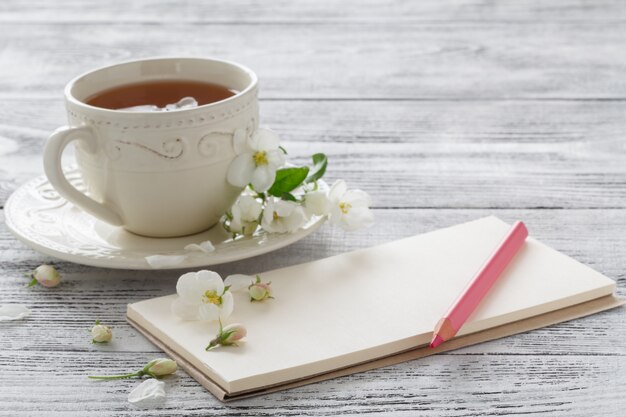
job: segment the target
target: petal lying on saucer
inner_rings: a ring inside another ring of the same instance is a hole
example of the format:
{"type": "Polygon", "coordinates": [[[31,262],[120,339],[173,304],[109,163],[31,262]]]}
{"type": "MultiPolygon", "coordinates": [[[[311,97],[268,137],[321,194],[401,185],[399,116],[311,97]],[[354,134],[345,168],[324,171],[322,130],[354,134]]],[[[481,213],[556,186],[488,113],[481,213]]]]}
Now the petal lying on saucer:
{"type": "Polygon", "coordinates": [[[146,262],[153,268],[156,269],[164,267],[172,266],[177,265],[181,263],[186,259],[186,255],[153,255],[145,257],[146,262]]]}
{"type": "Polygon", "coordinates": [[[215,248],[210,240],[207,240],[202,242],[198,244],[192,243],[194,244],[189,244],[184,247],[184,250],[190,251],[194,251],[208,253],[214,252],[215,248]]]}
{"type": "Polygon", "coordinates": [[[26,306],[18,304],[5,304],[0,306],[0,321],[4,321],[15,320],[23,319],[31,314],[31,312],[26,306]]]}
{"type": "Polygon", "coordinates": [[[162,405],[166,398],[165,387],[165,383],[154,378],[150,378],[142,382],[131,391],[128,396],[128,401],[137,406],[143,408],[154,408],[162,405]]]}

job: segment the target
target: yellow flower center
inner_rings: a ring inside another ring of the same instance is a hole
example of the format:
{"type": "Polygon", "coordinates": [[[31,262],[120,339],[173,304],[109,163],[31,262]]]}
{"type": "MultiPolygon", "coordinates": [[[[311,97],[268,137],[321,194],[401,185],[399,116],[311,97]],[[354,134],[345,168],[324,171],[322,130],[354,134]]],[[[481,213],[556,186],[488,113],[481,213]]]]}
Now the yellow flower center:
{"type": "Polygon", "coordinates": [[[343,214],[348,214],[349,210],[353,207],[352,206],[350,203],[342,202],[339,205],[340,209],[343,214]]]}
{"type": "Polygon", "coordinates": [[[273,220],[277,220],[281,217],[277,214],[278,213],[274,211],[273,214],[273,220]]]}
{"type": "Polygon", "coordinates": [[[253,156],[254,161],[257,166],[266,165],[268,164],[267,153],[264,151],[257,151],[253,156]]]}
{"type": "Polygon", "coordinates": [[[222,304],[222,296],[218,295],[216,291],[212,290],[207,290],[204,294],[201,300],[205,303],[211,303],[219,306],[220,305],[222,304]]]}

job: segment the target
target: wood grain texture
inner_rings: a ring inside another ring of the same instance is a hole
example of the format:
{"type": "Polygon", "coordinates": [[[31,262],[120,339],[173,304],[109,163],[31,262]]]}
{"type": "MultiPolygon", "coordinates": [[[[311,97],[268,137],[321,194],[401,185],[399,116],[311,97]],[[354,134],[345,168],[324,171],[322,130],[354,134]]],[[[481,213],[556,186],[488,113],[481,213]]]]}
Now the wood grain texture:
{"type": "MultiPolygon", "coordinates": [[[[464,0],[434,1],[275,1],[271,6],[252,0],[222,2],[93,0],[0,1],[0,207],[15,188],[41,171],[41,151],[47,135],[65,121],[61,93],[64,83],[80,72],[117,61],[155,55],[213,55],[246,63],[261,77],[261,121],[281,134],[294,162],[304,163],[306,155],[322,150],[330,156],[329,179],[342,178],[374,195],[377,222],[370,230],[349,234],[327,226],[300,242],[270,254],[215,267],[220,274],[252,273],[304,262],[494,214],[507,221],[523,219],[535,237],[616,280],[618,296],[626,296],[626,71],[626,6],[615,0],[500,1],[464,0]]],[[[0,416],[170,416],[175,415],[290,416],[381,415],[475,416],[479,415],[622,416],[626,407],[626,309],[614,310],[578,320],[404,364],[226,405],[219,403],[183,372],[167,382],[168,399],[163,409],[142,411],[126,403],[126,395],[137,382],[99,383],[85,379],[86,374],[131,371],[161,353],[126,324],[123,317],[127,302],[173,293],[179,271],[151,272],[106,270],[63,262],[38,254],[18,241],[0,224],[0,302],[27,303],[34,315],[23,323],[0,323],[0,416]],[[64,275],[59,289],[27,288],[23,274],[44,262],[54,263],[64,275]],[[109,346],[91,345],[87,330],[97,318],[113,326],[115,338],[109,346]]]]}
{"type": "Polygon", "coordinates": [[[626,55],[622,53],[626,27],[622,22],[606,22],[566,24],[547,22],[512,24],[504,22],[403,24],[395,23],[338,24],[325,26],[266,24],[221,25],[172,23],[168,24],[126,24],[114,21],[105,23],[59,25],[43,23],[30,25],[5,23],[0,43],[0,69],[0,97],[59,97],[65,83],[78,74],[95,67],[130,59],[160,55],[184,55],[217,56],[246,64],[259,74],[262,98],[404,99],[455,98],[509,99],[514,98],[623,99],[626,95],[626,80],[620,75],[626,72],[626,55]]]}
{"type": "Polygon", "coordinates": [[[492,21],[523,22],[545,20],[564,22],[575,21],[613,21],[626,19],[626,14],[619,0],[586,1],[582,0],[563,0],[548,3],[540,0],[503,0],[495,2],[478,0],[453,0],[431,1],[391,0],[386,1],[368,0],[348,0],[339,2],[314,0],[279,0],[272,2],[272,7],[267,7],[265,3],[253,0],[230,2],[195,2],[136,0],[130,4],[124,0],[112,0],[105,2],[94,0],[57,0],[53,3],[45,0],[34,0],[27,3],[20,0],[4,0],[0,5],[0,21],[22,24],[38,22],[70,23],[81,22],[109,22],[202,23],[234,24],[266,22],[288,24],[299,24],[358,23],[384,21],[398,22],[463,21],[492,21]]]}

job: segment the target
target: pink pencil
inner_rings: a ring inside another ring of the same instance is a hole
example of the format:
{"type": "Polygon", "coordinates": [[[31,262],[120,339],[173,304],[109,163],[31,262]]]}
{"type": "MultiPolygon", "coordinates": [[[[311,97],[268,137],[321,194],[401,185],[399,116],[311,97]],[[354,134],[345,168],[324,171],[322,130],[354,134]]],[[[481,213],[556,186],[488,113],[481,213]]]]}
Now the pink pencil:
{"type": "Polygon", "coordinates": [[[447,312],[436,325],[430,347],[435,348],[445,341],[453,338],[481,301],[509,263],[522,246],[528,234],[527,230],[523,222],[517,221],[510,230],[494,252],[479,270],[447,312]]]}

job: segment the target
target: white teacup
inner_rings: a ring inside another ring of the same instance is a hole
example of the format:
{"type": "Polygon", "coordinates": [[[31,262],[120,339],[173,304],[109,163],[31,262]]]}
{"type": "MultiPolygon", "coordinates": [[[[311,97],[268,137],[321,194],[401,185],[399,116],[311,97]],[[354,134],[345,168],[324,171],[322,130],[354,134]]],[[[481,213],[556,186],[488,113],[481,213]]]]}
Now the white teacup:
{"type": "Polygon", "coordinates": [[[50,183],[66,199],[99,219],[141,235],[160,237],[180,236],[203,231],[215,225],[236,199],[241,190],[229,184],[226,178],[229,165],[236,155],[233,146],[233,135],[252,135],[258,127],[257,76],[252,71],[236,63],[213,59],[187,58],[160,58],[134,61],[97,69],[75,78],[64,88],[69,125],[56,130],[48,140],[44,153],[44,169],[50,183]],[[227,99],[193,108],[162,112],[144,112],[111,110],[87,105],[83,101],[97,93],[116,86],[159,79],[203,81],[221,85],[238,92],[227,99]],[[74,188],[63,175],[61,157],[64,149],[71,141],[76,141],[76,158],[88,195],[74,188]]]}

